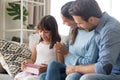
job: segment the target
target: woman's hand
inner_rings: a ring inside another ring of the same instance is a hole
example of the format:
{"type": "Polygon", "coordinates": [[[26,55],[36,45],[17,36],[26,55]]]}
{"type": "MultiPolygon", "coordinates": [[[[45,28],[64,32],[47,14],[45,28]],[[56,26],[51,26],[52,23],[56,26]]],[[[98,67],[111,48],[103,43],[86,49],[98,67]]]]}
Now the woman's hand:
{"type": "Polygon", "coordinates": [[[65,55],[69,52],[68,51],[64,43],[56,42],[56,44],[54,46],[55,50],[56,48],[56,53],[59,53],[65,55]]]}

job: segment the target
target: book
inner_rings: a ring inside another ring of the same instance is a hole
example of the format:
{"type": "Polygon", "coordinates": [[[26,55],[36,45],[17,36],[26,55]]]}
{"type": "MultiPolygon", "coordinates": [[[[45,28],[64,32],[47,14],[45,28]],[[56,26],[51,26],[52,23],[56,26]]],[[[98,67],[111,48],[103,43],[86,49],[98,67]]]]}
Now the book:
{"type": "Polygon", "coordinates": [[[32,74],[37,75],[41,74],[40,73],[39,69],[40,71],[40,66],[35,64],[25,64],[26,66],[25,71],[32,74]]]}

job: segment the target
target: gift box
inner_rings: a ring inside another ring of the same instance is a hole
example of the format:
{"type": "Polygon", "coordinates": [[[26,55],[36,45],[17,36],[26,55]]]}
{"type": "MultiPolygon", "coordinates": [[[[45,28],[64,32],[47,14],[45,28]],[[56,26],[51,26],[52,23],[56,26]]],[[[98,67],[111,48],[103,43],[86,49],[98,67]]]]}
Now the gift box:
{"type": "Polygon", "coordinates": [[[40,73],[39,69],[40,71],[40,66],[35,64],[25,64],[26,66],[25,71],[32,74],[39,75],[40,73]]]}

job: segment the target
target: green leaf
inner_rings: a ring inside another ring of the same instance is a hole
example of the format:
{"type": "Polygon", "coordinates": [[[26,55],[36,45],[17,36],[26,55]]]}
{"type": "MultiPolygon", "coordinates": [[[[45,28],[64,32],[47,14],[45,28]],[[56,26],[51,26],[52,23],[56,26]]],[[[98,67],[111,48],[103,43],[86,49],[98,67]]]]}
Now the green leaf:
{"type": "Polygon", "coordinates": [[[11,7],[10,8],[14,9],[16,7],[15,3],[9,3],[7,4],[11,7]]]}
{"type": "Polygon", "coordinates": [[[7,11],[16,11],[14,9],[8,8],[7,7],[7,11]]]}
{"type": "Polygon", "coordinates": [[[11,16],[14,16],[18,14],[16,13],[7,13],[11,16]]]}
{"type": "Polygon", "coordinates": [[[17,16],[13,18],[13,20],[17,20],[20,19],[20,16],[17,16]]]}
{"type": "Polygon", "coordinates": [[[24,9],[23,11],[23,15],[28,16],[28,14],[27,9],[24,9]]]}
{"type": "MultiPolygon", "coordinates": [[[[13,19],[14,20],[20,19],[21,17],[21,13],[20,4],[15,3],[11,2],[13,3],[8,3],[9,7],[5,9],[7,10],[9,15],[12,16],[14,16],[13,19]]],[[[26,8],[23,6],[23,21],[27,20],[26,16],[28,16],[28,12],[26,8]]]]}

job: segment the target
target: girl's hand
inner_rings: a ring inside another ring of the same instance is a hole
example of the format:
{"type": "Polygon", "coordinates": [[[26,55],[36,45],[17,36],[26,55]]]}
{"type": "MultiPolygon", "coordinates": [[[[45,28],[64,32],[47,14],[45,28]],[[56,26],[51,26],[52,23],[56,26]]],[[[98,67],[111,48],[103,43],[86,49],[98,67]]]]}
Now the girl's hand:
{"type": "Polygon", "coordinates": [[[24,60],[21,64],[21,70],[24,70],[26,68],[26,64],[30,63],[33,64],[33,61],[31,59],[28,59],[24,60]]]}
{"type": "Polygon", "coordinates": [[[25,64],[27,64],[27,60],[24,60],[21,64],[21,70],[24,70],[26,68],[25,64]]]}
{"type": "Polygon", "coordinates": [[[46,71],[47,69],[47,64],[41,64],[40,67],[39,72],[42,73],[46,71]]]}

